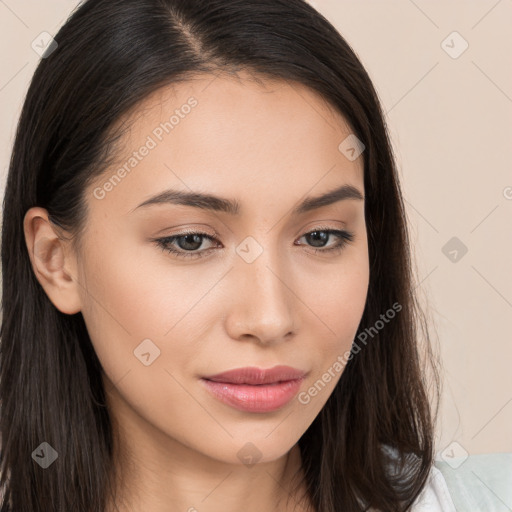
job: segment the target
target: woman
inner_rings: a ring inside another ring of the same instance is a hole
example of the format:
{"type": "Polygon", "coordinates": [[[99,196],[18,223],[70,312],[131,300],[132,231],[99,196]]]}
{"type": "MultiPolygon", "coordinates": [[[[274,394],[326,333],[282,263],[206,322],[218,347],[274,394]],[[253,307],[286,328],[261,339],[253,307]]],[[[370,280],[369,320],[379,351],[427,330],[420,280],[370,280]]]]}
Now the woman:
{"type": "Polygon", "coordinates": [[[430,349],[419,350],[417,326],[427,331],[415,298],[403,201],[382,111],[369,77],[349,45],[324,17],[302,0],[89,0],[82,4],[54,38],[35,73],[20,118],[5,192],[2,243],[3,299],[1,354],[2,511],[267,511],[454,510],[440,473],[433,467],[433,421],[425,377],[438,381],[430,349]]]}

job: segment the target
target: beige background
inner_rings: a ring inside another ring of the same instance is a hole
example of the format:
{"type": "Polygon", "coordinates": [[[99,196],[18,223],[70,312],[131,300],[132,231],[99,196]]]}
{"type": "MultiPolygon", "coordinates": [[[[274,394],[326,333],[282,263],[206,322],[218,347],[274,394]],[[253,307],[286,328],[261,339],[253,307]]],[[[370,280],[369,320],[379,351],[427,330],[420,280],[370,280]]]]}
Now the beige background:
{"type": "MultiPolygon", "coordinates": [[[[512,451],[512,349],[511,336],[512,302],[512,175],[511,171],[512,141],[512,0],[469,1],[461,2],[407,0],[383,1],[314,0],[310,2],[334,24],[356,52],[373,80],[382,101],[401,174],[419,272],[418,285],[429,302],[442,356],[444,388],[438,433],[438,456],[450,452],[458,455],[512,451]],[[467,254],[461,255],[461,243],[467,247],[467,254]]],[[[3,196],[13,136],[24,95],[39,58],[31,47],[32,42],[43,30],[55,35],[77,2],[70,0],[0,0],[0,39],[2,47],[0,73],[0,100],[2,111],[0,130],[1,195],[3,196]]]]}

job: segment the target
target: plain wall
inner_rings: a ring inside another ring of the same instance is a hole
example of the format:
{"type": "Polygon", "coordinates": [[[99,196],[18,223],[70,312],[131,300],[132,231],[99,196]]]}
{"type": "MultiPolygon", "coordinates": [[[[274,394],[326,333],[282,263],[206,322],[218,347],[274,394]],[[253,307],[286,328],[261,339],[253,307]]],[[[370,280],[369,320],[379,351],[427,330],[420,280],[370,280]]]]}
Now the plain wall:
{"type": "MultiPolygon", "coordinates": [[[[444,384],[438,429],[438,455],[450,453],[457,455],[512,451],[512,342],[511,338],[512,300],[512,61],[512,1],[447,2],[443,1],[316,0],[310,3],[335,25],[358,55],[373,81],[381,99],[399,167],[418,269],[418,286],[429,307],[442,359],[444,384]]],[[[0,39],[1,43],[0,100],[2,111],[0,130],[1,194],[3,198],[6,177],[16,124],[28,85],[40,57],[30,46],[43,30],[54,36],[78,2],[67,0],[47,0],[43,2],[5,0],[0,3],[0,39]]]]}

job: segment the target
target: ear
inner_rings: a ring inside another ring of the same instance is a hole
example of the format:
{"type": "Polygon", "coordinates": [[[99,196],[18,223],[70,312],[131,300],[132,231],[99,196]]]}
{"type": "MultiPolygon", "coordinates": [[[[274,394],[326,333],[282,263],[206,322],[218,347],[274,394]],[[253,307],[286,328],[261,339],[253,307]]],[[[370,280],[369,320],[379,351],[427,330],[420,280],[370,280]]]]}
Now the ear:
{"type": "Polygon", "coordinates": [[[36,277],[51,301],[60,312],[67,314],[75,314],[81,310],[81,304],[79,290],[79,284],[77,280],[77,264],[75,256],[72,252],[69,244],[49,220],[47,210],[39,207],[32,207],[26,213],[24,219],[24,233],[30,259],[36,277]]]}

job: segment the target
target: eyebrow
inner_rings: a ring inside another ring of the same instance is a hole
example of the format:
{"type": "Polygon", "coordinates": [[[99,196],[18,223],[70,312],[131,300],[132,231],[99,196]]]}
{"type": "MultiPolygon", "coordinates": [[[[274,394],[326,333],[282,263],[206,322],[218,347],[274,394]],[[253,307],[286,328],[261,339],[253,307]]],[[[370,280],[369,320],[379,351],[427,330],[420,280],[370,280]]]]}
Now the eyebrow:
{"type": "MultiPolygon", "coordinates": [[[[187,206],[205,210],[223,212],[235,216],[240,214],[241,210],[240,203],[235,199],[228,199],[209,194],[197,192],[192,192],[168,189],[146,200],[130,211],[130,213],[140,208],[147,207],[151,205],[168,204],[167,203],[187,206]]],[[[321,195],[304,199],[300,204],[293,209],[292,214],[299,215],[344,200],[351,199],[364,200],[363,195],[358,188],[351,185],[346,184],[321,195]]]]}

